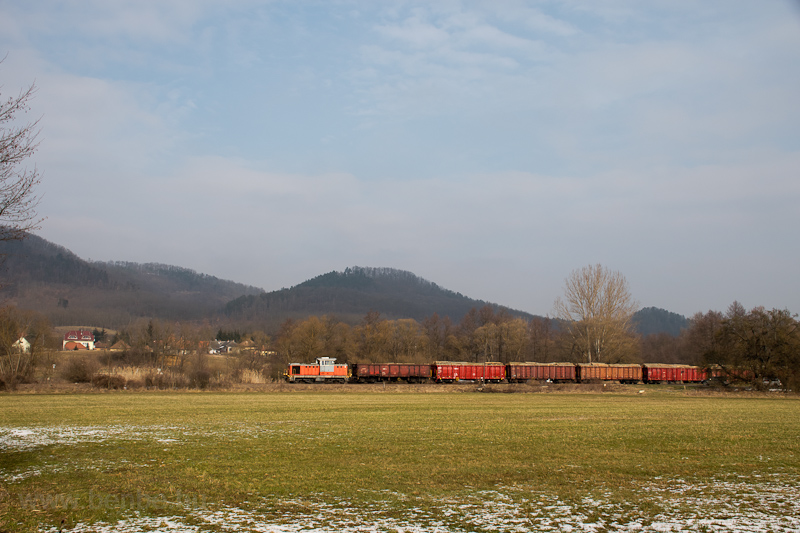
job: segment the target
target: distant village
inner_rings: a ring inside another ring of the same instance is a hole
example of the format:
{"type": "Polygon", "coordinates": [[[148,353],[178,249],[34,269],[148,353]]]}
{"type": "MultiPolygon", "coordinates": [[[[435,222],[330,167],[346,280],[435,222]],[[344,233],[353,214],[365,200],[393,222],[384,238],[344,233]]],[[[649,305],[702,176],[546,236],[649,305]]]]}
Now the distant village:
{"type": "MultiPolygon", "coordinates": [[[[64,334],[62,342],[62,351],[71,351],[100,350],[123,352],[131,348],[125,341],[118,341],[113,344],[102,342],[96,342],[94,333],[90,330],[79,329],[69,331],[64,334]]],[[[239,343],[233,340],[227,341],[214,340],[201,342],[200,345],[208,355],[237,353],[241,349],[250,348],[253,344],[250,340],[239,343]]],[[[17,350],[26,353],[30,351],[30,343],[26,338],[22,337],[12,345],[17,350]]]]}

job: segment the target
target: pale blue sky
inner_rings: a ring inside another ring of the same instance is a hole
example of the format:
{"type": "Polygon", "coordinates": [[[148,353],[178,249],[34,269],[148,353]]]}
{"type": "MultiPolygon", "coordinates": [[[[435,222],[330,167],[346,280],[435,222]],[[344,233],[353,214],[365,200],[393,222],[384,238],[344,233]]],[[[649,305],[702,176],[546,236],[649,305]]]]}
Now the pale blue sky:
{"type": "Polygon", "coordinates": [[[42,117],[42,145],[34,161],[43,175],[40,235],[89,259],[168,263],[273,290],[352,265],[402,268],[465,295],[547,315],[570,270],[598,262],[624,274],[641,306],[656,306],[687,315],[710,309],[724,310],[732,301],[800,311],[800,102],[800,6],[791,0],[547,1],[160,1],[0,2],[0,81],[4,97],[35,80],[39,90],[31,115],[42,117]]]}

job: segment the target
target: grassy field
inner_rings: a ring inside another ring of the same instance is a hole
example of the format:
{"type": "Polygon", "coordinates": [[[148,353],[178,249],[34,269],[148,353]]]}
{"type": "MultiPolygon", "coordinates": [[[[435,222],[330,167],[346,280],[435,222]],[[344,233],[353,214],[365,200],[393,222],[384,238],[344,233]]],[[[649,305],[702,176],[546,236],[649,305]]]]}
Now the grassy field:
{"type": "Polygon", "coordinates": [[[705,396],[663,387],[648,387],[643,395],[631,392],[580,394],[393,393],[358,389],[284,393],[149,393],[0,395],[0,531],[56,531],[63,518],[65,531],[406,531],[410,532],[515,531],[800,531],[800,398],[783,396],[705,396]]]}

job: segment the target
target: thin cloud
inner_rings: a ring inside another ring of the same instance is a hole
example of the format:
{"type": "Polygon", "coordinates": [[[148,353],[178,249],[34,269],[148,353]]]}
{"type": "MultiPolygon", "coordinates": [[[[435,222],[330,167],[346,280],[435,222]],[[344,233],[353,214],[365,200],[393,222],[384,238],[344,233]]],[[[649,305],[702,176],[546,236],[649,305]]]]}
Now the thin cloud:
{"type": "Polygon", "coordinates": [[[33,113],[42,114],[43,142],[35,161],[44,174],[43,235],[85,257],[167,262],[272,289],[353,264],[387,265],[407,269],[464,294],[546,314],[567,272],[584,264],[601,262],[626,273],[642,302],[689,314],[699,309],[722,308],[738,297],[748,304],[800,308],[794,267],[800,256],[791,245],[798,222],[798,152],[800,19],[788,4],[737,2],[571,2],[353,2],[321,5],[302,2],[228,2],[19,3],[0,6],[0,46],[10,54],[0,69],[5,92],[35,80],[39,89],[33,113]],[[247,257],[245,261],[207,252],[217,242],[247,257]]]}

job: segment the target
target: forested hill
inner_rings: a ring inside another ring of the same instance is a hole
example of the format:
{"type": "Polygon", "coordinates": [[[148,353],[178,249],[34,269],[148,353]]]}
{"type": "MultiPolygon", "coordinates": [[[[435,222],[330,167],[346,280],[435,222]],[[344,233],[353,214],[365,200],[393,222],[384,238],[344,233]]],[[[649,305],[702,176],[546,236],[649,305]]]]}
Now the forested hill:
{"type": "MultiPolygon", "coordinates": [[[[390,319],[411,318],[420,321],[435,314],[449,317],[453,322],[457,322],[472,309],[486,306],[487,302],[476,300],[446,289],[406,271],[389,268],[352,267],[340,272],[332,272],[318,276],[291,288],[257,295],[242,296],[226,305],[226,314],[231,317],[249,321],[273,322],[277,317],[290,318],[312,315],[335,315],[338,319],[351,322],[360,321],[369,311],[378,311],[382,317],[390,319]]],[[[488,304],[498,310],[504,309],[512,315],[530,319],[532,315],[493,304],[488,304]]]]}
{"type": "MultiPolygon", "coordinates": [[[[149,263],[85,261],[65,248],[30,234],[24,241],[0,242],[0,256],[5,257],[0,269],[0,305],[13,305],[43,313],[54,326],[81,325],[114,329],[132,324],[143,318],[155,318],[172,321],[209,321],[244,328],[253,327],[274,333],[287,318],[301,319],[313,315],[327,315],[349,323],[358,323],[372,310],[387,319],[411,318],[421,321],[435,314],[458,322],[471,310],[489,305],[497,312],[503,310],[513,316],[531,320],[533,315],[471,298],[446,289],[406,271],[389,268],[371,268],[355,267],[320,275],[291,288],[267,293],[261,289],[221,279],[176,266],[149,263]]],[[[661,333],[676,335],[687,325],[686,317],[653,307],[640,310],[634,318],[640,334],[661,333]]]]}
{"type": "Polygon", "coordinates": [[[198,273],[190,269],[168,265],[125,262],[91,262],[82,259],[67,249],[32,234],[21,241],[0,242],[0,254],[4,259],[0,269],[0,297],[4,303],[38,311],[48,317],[53,325],[73,325],[80,324],[112,328],[129,324],[139,317],[151,317],[169,320],[194,320],[214,318],[228,301],[243,295],[261,293],[260,289],[198,273]]]}
{"type": "Polygon", "coordinates": [[[634,316],[634,320],[637,332],[644,336],[652,334],[663,333],[673,336],[678,336],[682,329],[689,327],[689,320],[682,315],[678,314],[662,309],[654,307],[649,307],[639,310],[634,316]]]}

